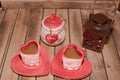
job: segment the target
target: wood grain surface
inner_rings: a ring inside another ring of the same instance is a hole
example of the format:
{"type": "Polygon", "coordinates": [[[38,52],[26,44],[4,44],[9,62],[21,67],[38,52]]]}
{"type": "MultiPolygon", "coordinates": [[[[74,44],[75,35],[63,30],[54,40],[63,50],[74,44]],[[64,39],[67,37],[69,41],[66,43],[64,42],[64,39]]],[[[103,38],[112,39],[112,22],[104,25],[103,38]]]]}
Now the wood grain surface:
{"type": "Polygon", "coordinates": [[[83,8],[81,9],[85,8],[89,9],[94,6],[95,10],[97,8],[103,8],[103,7],[108,9],[113,7],[115,4],[113,4],[113,2],[117,4],[119,1],[120,0],[1,0],[2,6],[5,8],[83,8]]]}
{"type": "MultiPolygon", "coordinates": [[[[49,53],[51,62],[53,59],[55,54],[62,48],[68,44],[73,43],[77,45],[79,49],[80,48],[84,49],[87,53],[85,57],[87,59],[91,62],[92,66],[92,73],[88,76],[82,79],[77,79],[80,80],[120,80],[120,41],[119,43],[120,37],[120,28],[119,30],[120,24],[120,15],[118,14],[114,14],[113,11],[118,3],[118,0],[114,0],[115,1],[117,1],[114,3],[113,0],[103,0],[96,0],[96,6],[95,4],[96,9],[94,8],[87,9],[85,8],[75,8],[77,9],[69,8],[61,9],[55,8],[51,9],[37,8],[25,8],[11,9],[9,8],[5,10],[0,13],[0,80],[69,80],[67,79],[61,78],[56,76],[49,73],[49,75],[43,76],[28,77],[20,75],[12,71],[10,65],[11,60],[14,56],[18,54],[18,51],[21,45],[25,43],[30,40],[34,40],[38,41],[41,46],[45,46],[44,47],[49,53]],[[86,49],[82,47],[83,37],[84,28],[83,26],[85,23],[89,18],[89,14],[92,13],[99,13],[99,12],[104,14],[106,15],[113,20],[114,20],[113,26],[112,26],[114,29],[109,41],[104,47],[101,53],[99,53],[86,49]],[[40,38],[41,34],[41,23],[43,19],[44,18],[53,13],[65,19],[65,23],[64,27],[66,35],[65,41],[61,44],[57,46],[49,46],[44,43],[40,38]],[[105,1],[105,3],[108,1],[109,4],[113,4],[114,5],[110,7],[112,8],[107,9],[104,5],[102,9],[97,6],[101,6],[100,2],[104,3],[105,1]]],[[[64,0],[59,1],[55,0],[51,0],[54,2],[64,2],[75,1],[73,0],[68,0],[64,1],[64,0]]],[[[51,1],[49,0],[41,0],[44,1],[51,1]]],[[[10,1],[15,1],[13,0],[9,0],[10,1]]],[[[4,0],[4,1],[8,1],[8,0],[4,0]]],[[[83,0],[80,0],[77,2],[81,1],[83,0]]],[[[93,0],[89,0],[90,2],[93,0]]]]}

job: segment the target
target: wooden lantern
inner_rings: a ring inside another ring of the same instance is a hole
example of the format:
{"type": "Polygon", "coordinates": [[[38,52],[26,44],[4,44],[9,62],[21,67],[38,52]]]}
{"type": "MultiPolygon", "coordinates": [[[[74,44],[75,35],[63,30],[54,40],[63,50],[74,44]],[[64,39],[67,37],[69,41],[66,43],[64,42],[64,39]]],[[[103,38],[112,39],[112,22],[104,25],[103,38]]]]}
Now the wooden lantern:
{"type": "Polygon", "coordinates": [[[98,13],[96,14],[90,14],[89,19],[90,20],[86,22],[84,26],[85,30],[84,28],[83,38],[84,36],[83,43],[83,47],[84,47],[91,50],[98,52],[102,52],[102,50],[104,46],[104,43],[105,45],[108,41],[112,32],[113,28],[111,26],[113,21],[103,14],[102,13],[98,13]]]}

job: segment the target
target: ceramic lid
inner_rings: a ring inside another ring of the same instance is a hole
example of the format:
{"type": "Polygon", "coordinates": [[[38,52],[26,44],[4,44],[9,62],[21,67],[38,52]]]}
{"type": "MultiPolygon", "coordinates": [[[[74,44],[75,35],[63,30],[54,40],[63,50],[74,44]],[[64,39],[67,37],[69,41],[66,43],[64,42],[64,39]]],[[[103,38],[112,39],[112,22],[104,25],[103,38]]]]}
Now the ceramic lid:
{"type": "Polygon", "coordinates": [[[62,21],[60,17],[56,16],[56,14],[52,14],[44,20],[44,25],[47,27],[55,28],[59,27],[62,23],[62,21]]]}

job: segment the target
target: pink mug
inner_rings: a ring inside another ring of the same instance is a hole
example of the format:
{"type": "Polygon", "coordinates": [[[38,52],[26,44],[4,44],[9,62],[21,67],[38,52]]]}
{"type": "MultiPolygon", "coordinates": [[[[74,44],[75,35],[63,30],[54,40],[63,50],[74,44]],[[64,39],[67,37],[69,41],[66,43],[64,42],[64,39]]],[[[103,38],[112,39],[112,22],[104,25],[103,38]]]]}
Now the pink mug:
{"type": "Polygon", "coordinates": [[[40,57],[40,47],[38,43],[38,42],[35,41],[35,40],[31,40],[25,44],[21,46],[19,53],[21,57],[24,64],[30,66],[38,66],[39,65],[40,57]]]}
{"type": "Polygon", "coordinates": [[[69,44],[64,48],[62,56],[63,65],[64,69],[71,70],[78,70],[82,64],[82,62],[86,53],[85,52],[83,49],[78,49],[76,45],[72,44],[69,44]]]}

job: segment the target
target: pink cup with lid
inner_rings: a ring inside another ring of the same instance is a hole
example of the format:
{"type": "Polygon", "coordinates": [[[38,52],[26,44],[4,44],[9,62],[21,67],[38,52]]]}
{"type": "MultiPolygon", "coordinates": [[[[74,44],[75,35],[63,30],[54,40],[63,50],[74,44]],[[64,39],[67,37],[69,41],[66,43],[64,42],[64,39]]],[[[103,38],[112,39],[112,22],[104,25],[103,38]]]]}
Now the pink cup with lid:
{"type": "Polygon", "coordinates": [[[42,22],[41,37],[42,41],[47,44],[50,45],[54,45],[52,46],[57,45],[63,42],[65,38],[65,32],[64,27],[65,21],[60,17],[54,14],[50,14],[52,15],[45,17],[42,21],[42,22]]]}
{"type": "Polygon", "coordinates": [[[82,49],[78,49],[76,45],[72,44],[70,44],[66,46],[63,51],[62,56],[62,60],[64,69],[71,70],[78,70],[82,64],[85,54],[86,54],[84,50],[82,49]]]}

